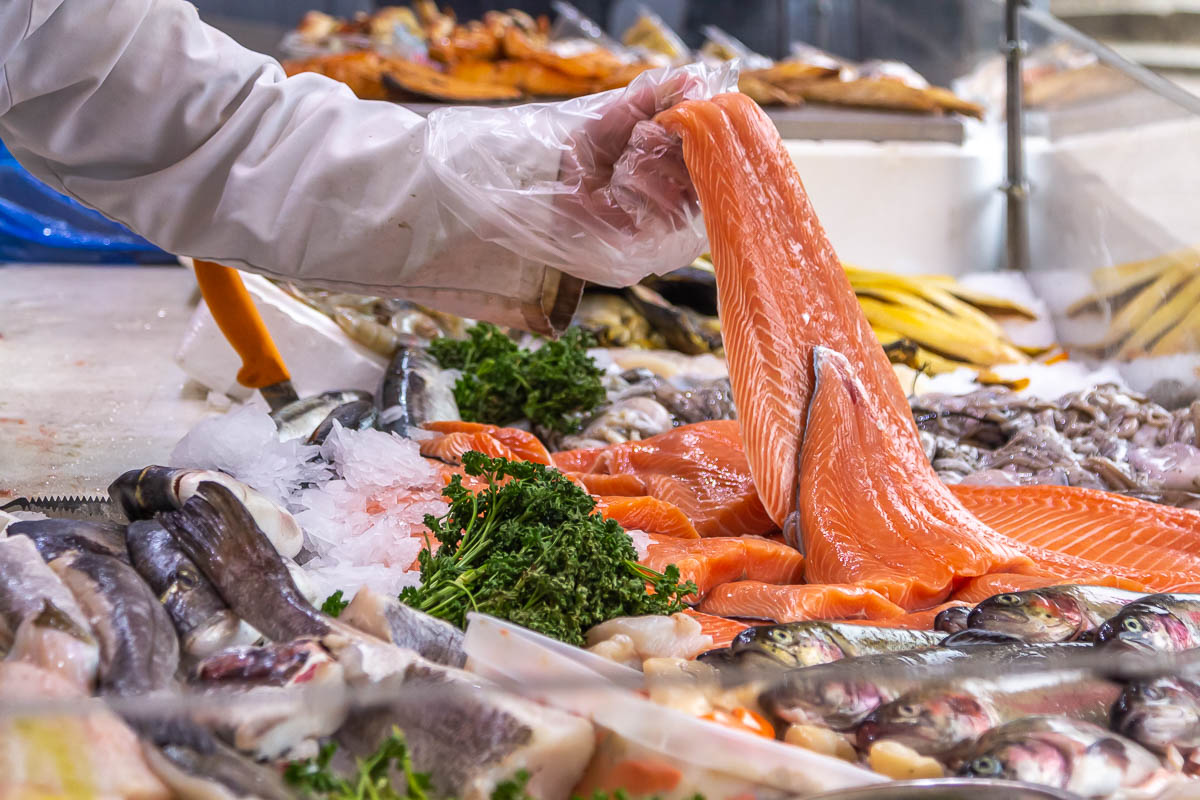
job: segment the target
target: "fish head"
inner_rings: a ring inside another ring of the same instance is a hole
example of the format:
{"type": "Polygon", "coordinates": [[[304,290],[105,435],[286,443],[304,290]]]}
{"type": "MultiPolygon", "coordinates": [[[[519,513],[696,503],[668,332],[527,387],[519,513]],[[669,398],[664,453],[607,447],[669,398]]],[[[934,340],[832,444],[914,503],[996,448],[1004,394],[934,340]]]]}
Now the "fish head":
{"type": "Polygon", "coordinates": [[[1187,625],[1164,607],[1154,603],[1133,602],[1126,606],[1116,615],[1103,623],[1096,632],[1096,645],[1112,650],[1130,652],[1174,652],[1186,650],[1195,646],[1191,633],[1187,625]]]}
{"type": "Polygon", "coordinates": [[[1006,593],[993,596],[978,604],[968,617],[968,628],[993,631],[1008,634],[1029,642],[1062,642],[1076,638],[1084,626],[1084,615],[1076,602],[1070,597],[1032,590],[1022,592],[1006,593]]]}
{"type": "Polygon", "coordinates": [[[1174,676],[1164,676],[1156,679],[1128,684],[1112,708],[1111,719],[1113,729],[1152,750],[1163,754],[1171,744],[1179,747],[1200,746],[1200,685],[1174,676]]]}
{"type": "Polygon", "coordinates": [[[858,728],[857,737],[859,747],[865,750],[877,741],[885,740],[898,742],[924,755],[937,756],[945,754],[965,743],[971,741],[995,725],[990,707],[965,689],[951,688],[938,688],[922,691],[910,692],[880,707],[870,714],[858,728]]]}
{"type": "Polygon", "coordinates": [[[793,625],[769,625],[753,627],[741,632],[730,645],[734,652],[758,651],[785,665],[801,667],[828,663],[841,659],[844,654],[841,647],[816,631],[793,625]]]}
{"type": "Polygon", "coordinates": [[[1068,754],[1044,739],[1031,737],[1017,741],[1002,741],[973,755],[960,769],[960,774],[969,777],[1013,780],[1065,789],[1071,776],[1071,763],[1068,754]]]}
{"type": "Polygon", "coordinates": [[[787,679],[760,695],[760,705],[787,723],[817,725],[839,731],[851,730],[878,707],[894,698],[897,694],[870,680],[829,678],[817,680],[787,679]]]}
{"type": "Polygon", "coordinates": [[[955,606],[943,610],[937,614],[934,620],[934,630],[951,634],[967,629],[969,617],[972,610],[969,606],[955,606]]]}

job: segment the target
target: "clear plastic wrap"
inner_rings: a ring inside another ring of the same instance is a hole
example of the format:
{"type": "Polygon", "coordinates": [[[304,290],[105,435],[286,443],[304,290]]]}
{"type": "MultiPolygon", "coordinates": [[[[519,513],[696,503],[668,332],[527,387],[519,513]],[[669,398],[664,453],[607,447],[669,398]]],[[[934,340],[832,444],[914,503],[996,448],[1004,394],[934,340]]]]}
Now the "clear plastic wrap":
{"type": "Polygon", "coordinates": [[[705,251],[707,244],[700,209],[682,161],[681,148],[656,126],[639,124],[683,100],[707,98],[736,88],[736,67],[693,65],[673,70],[654,70],[641,74],[626,88],[552,104],[532,104],[508,109],[446,108],[430,114],[426,144],[428,160],[445,207],[478,237],[577,277],[605,285],[629,285],[652,273],[664,273],[688,264],[705,251]]]}

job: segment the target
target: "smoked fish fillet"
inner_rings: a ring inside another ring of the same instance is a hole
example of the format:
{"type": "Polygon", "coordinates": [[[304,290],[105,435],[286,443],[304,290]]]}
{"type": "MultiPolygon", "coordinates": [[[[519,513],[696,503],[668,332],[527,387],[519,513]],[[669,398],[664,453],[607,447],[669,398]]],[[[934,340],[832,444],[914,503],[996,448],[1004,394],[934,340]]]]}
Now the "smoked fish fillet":
{"type": "Polygon", "coordinates": [[[850,584],[817,584],[777,585],[754,580],[742,580],[714,587],[698,607],[701,612],[720,616],[764,620],[779,623],[812,620],[885,620],[905,616],[905,610],[874,590],[850,584]]]}
{"type": "Polygon", "coordinates": [[[554,464],[596,493],[619,494],[624,487],[637,495],[648,495],[675,505],[690,519],[701,536],[765,535],[776,528],[760,501],[739,436],[738,423],[732,419],[686,425],[640,441],[632,441],[599,448],[559,452],[553,455],[554,464]],[[591,474],[605,476],[593,483],[591,474]]]}
{"type": "MultiPolygon", "coordinates": [[[[647,553],[639,562],[661,573],[671,563],[679,568],[682,579],[696,582],[700,599],[722,584],[749,579],[767,584],[795,584],[801,582],[805,559],[795,550],[785,544],[756,537],[715,537],[693,540],[651,535],[647,553]]],[[[689,598],[689,602],[694,602],[697,598],[689,598]]]]}

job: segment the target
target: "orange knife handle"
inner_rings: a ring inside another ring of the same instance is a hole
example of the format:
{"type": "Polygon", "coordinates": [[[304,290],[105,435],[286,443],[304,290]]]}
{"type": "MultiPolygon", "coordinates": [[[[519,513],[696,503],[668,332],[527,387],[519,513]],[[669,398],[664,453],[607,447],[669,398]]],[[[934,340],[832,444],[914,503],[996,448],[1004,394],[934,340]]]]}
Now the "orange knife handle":
{"type": "Polygon", "coordinates": [[[238,272],[230,267],[195,259],[194,268],[199,287],[209,309],[223,334],[244,362],[237,375],[238,382],[249,388],[258,389],[290,380],[290,375],[255,305],[238,272]]]}

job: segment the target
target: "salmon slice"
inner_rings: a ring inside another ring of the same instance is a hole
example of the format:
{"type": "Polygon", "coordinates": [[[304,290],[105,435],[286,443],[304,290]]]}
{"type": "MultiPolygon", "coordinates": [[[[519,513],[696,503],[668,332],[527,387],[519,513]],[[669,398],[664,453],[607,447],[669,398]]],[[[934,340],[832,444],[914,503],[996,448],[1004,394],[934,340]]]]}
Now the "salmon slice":
{"type": "MultiPolygon", "coordinates": [[[[486,449],[473,448],[488,455],[516,460],[522,460],[554,466],[549,452],[541,441],[531,433],[517,429],[479,423],[459,421],[437,421],[424,424],[424,429],[443,434],[448,438],[453,437],[454,445],[437,445],[438,440],[431,440],[429,457],[440,457],[432,454],[435,450],[441,450],[450,456],[451,463],[461,462],[461,454],[467,450],[458,449],[468,442],[476,442],[486,449]]],[[[429,442],[421,442],[422,455],[426,455],[426,447],[429,442]]]]}
{"type": "Polygon", "coordinates": [[[698,607],[701,612],[727,617],[763,620],[779,623],[808,620],[885,620],[904,616],[905,610],[877,592],[861,586],[828,584],[776,585],[753,580],[744,580],[715,587],[698,607]]]}
{"type": "MultiPolygon", "coordinates": [[[[974,605],[999,594],[1043,588],[1050,586],[1061,585],[1061,579],[1054,576],[1035,576],[1004,573],[999,573],[970,579],[953,593],[954,600],[974,605]]],[[[1088,585],[1108,586],[1133,591],[1146,591],[1146,587],[1137,582],[1110,575],[1087,581],[1088,585]]]]}
{"type": "Polygon", "coordinates": [[[804,568],[804,558],[797,551],[785,544],[755,537],[716,537],[694,540],[671,538],[652,535],[646,556],[640,560],[642,564],[660,572],[673,563],[679,568],[682,580],[695,581],[701,599],[720,584],[749,579],[767,584],[792,584],[801,581],[804,568]]]}
{"type": "Polygon", "coordinates": [[[904,428],[888,423],[887,410],[853,373],[851,363],[838,352],[816,346],[812,350],[816,379],[801,456],[800,514],[803,549],[807,556],[806,580],[815,583],[852,583],[875,590],[908,610],[924,609],[946,600],[956,581],[992,572],[1032,566],[1032,562],[962,507],[932,470],[922,451],[923,470],[914,466],[911,446],[920,442],[904,428]]]}
{"type": "Polygon", "coordinates": [[[575,474],[592,491],[612,492],[623,485],[639,495],[648,495],[676,505],[692,522],[701,536],[732,536],[764,534],[774,530],[775,526],[759,499],[740,438],[736,421],[723,420],[686,425],[646,439],[585,450],[565,451],[554,454],[554,463],[565,472],[575,474]],[[592,483],[591,474],[634,477],[592,483]]]}
{"type": "Polygon", "coordinates": [[[685,609],[684,613],[696,620],[701,625],[701,634],[710,636],[713,640],[713,649],[727,648],[737,635],[751,626],[745,623],[696,611],[692,609],[685,609]]]}
{"type": "Polygon", "coordinates": [[[602,497],[596,497],[597,509],[606,519],[615,519],[625,530],[639,530],[652,534],[685,539],[698,539],[699,535],[695,527],[683,512],[674,505],[652,497],[602,497]]]}
{"type": "Polygon", "coordinates": [[[601,496],[613,496],[634,497],[645,496],[647,489],[645,481],[636,475],[626,474],[613,475],[594,473],[565,472],[570,478],[586,488],[590,493],[601,496]]]}
{"type": "Polygon", "coordinates": [[[1148,573],[1187,573],[1194,582],[1200,574],[1200,512],[1156,504],[1096,490],[1057,486],[987,487],[956,485],[951,490],[966,508],[988,525],[1024,545],[1054,551],[1104,564],[1114,564],[1148,573]]]}
{"type": "Polygon", "coordinates": [[[960,606],[967,606],[971,604],[958,601],[949,601],[929,609],[905,614],[883,620],[840,620],[847,623],[900,628],[915,630],[933,630],[935,619],[939,613],[949,608],[960,606]]]}
{"type": "Polygon", "coordinates": [[[421,456],[434,459],[449,465],[461,465],[463,454],[474,450],[488,456],[513,460],[521,460],[517,453],[487,433],[452,432],[437,438],[424,440],[419,443],[421,456]]]}

